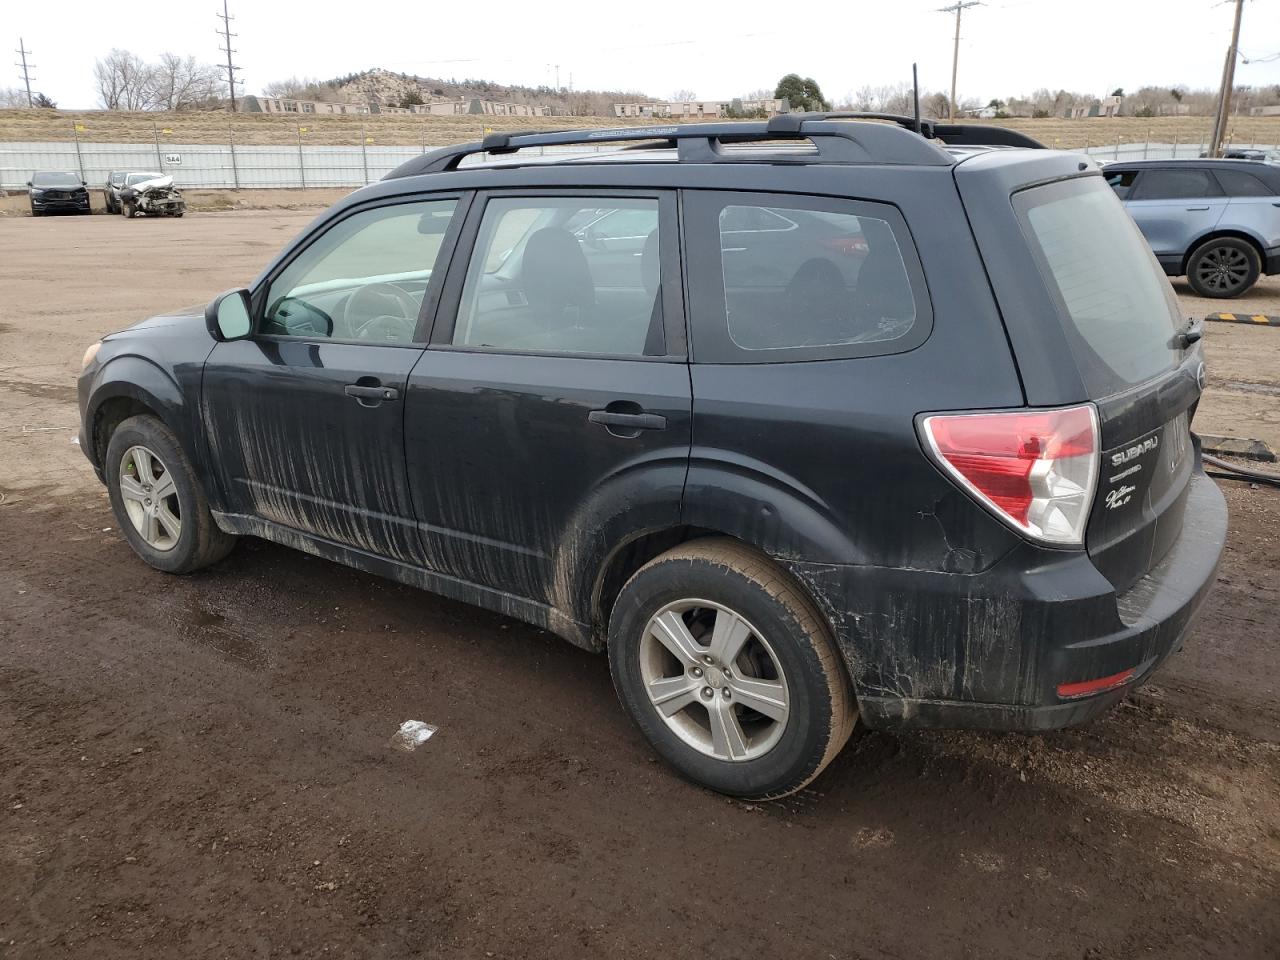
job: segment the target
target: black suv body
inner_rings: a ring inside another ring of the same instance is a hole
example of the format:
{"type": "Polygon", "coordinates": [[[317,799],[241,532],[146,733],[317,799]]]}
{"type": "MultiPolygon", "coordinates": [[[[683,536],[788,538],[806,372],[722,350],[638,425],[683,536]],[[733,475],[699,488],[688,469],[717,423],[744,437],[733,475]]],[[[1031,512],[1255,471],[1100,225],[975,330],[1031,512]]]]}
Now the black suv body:
{"type": "MultiPolygon", "coordinates": [[[[656,749],[688,777],[734,795],[779,796],[811,780],[842,745],[853,725],[1045,729],[1083,721],[1109,708],[1179,646],[1214,577],[1226,534],[1226,503],[1203,469],[1190,425],[1205,377],[1198,329],[1183,327],[1168,282],[1096,167],[1086,157],[1032,149],[946,148],[901,127],[804,115],[770,122],[487,139],[490,162],[470,165],[481,144],[432,153],[355,193],[316,220],[248,289],[223,295],[206,310],[150,319],[91,348],[79,384],[82,448],[106,482],[129,542],[152,565],[182,573],[225,555],[235,535],[255,535],[514,616],[608,655],[621,699],[656,749]],[[541,160],[516,149],[646,137],[661,147],[541,160]]],[[[982,137],[973,127],[934,128],[956,142],[982,137]]]]}
{"type": "Polygon", "coordinates": [[[27,182],[31,213],[33,217],[62,212],[67,213],[87,214],[91,212],[89,194],[86,183],[75,173],[57,171],[39,171],[32,174],[32,180],[27,182]]]}

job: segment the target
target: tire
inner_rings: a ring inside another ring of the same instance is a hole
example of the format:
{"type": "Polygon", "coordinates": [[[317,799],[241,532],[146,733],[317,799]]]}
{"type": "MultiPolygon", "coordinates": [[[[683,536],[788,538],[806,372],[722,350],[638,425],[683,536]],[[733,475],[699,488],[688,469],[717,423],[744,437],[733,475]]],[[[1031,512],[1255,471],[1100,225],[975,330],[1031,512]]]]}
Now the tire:
{"type": "Polygon", "coordinates": [[[120,208],[122,216],[127,219],[132,218],[136,215],[136,209],[133,203],[129,202],[122,202],[120,208]]]}
{"type": "Polygon", "coordinates": [[[658,754],[687,779],[724,794],[759,800],[776,799],[797,791],[815,778],[844,746],[857,720],[856,704],[832,638],[817,609],[797,584],[768,557],[738,542],[719,538],[699,540],[673,548],[640,568],[622,588],[609,621],[609,657],[614,686],[624,706],[658,754]],[[746,638],[737,657],[716,658],[714,639],[722,616],[746,638]],[[687,627],[682,639],[659,637],[674,615],[687,627]],[[729,729],[722,718],[730,711],[741,739],[715,731],[729,729]],[[770,711],[770,717],[747,706],[748,700],[770,711]],[[651,689],[664,699],[663,710],[655,705],[651,689]],[[752,692],[778,691],[757,699],[752,692]]]}
{"type": "Polygon", "coordinates": [[[1261,273],[1261,259],[1256,249],[1247,241],[1233,237],[1219,237],[1207,241],[1194,250],[1188,260],[1187,280],[1198,296],[1217,299],[1239,297],[1253,287],[1261,273]]]}
{"type": "Polygon", "coordinates": [[[208,503],[191,466],[172,431],[158,419],[149,415],[139,415],[123,421],[111,435],[104,462],[104,471],[114,514],[131,547],[149,565],[168,573],[186,574],[222,560],[233,548],[238,538],[219,530],[210,514],[208,503]],[[145,484],[146,492],[161,493],[170,519],[179,521],[176,537],[164,519],[158,519],[153,528],[160,534],[156,542],[149,541],[144,532],[147,522],[139,488],[145,484]],[[149,471],[147,484],[137,464],[153,459],[158,468],[149,471]],[[127,501],[144,512],[141,527],[137,521],[138,510],[127,505],[127,501]],[[126,487],[126,478],[139,480],[126,487]],[[166,476],[172,480],[172,488],[165,481],[166,476]]]}
{"type": "Polygon", "coordinates": [[[33,218],[43,216],[43,211],[37,211],[33,203],[31,206],[31,215],[33,218]]]}

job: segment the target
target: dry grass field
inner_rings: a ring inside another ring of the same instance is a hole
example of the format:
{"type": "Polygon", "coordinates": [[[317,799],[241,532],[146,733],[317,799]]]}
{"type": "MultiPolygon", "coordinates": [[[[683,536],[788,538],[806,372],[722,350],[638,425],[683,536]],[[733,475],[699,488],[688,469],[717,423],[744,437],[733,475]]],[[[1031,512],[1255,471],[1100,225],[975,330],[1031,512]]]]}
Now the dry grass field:
{"type": "MultiPolygon", "coordinates": [[[[345,145],[358,144],[364,139],[379,145],[443,145],[477,139],[486,131],[615,127],[636,124],[605,117],[533,117],[373,115],[367,117],[204,113],[139,113],[96,111],[0,110],[0,141],[72,141],[77,135],[85,142],[153,142],[156,138],[169,143],[227,143],[230,134],[239,144],[296,144],[300,136],[307,143],[345,145]]],[[[1072,149],[1116,143],[1166,142],[1201,143],[1210,135],[1211,119],[1203,117],[1099,118],[1083,120],[1041,119],[1012,119],[997,121],[1000,125],[1026,132],[1052,147],[1072,149]]],[[[1228,130],[1232,142],[1280,144],[1280,117],[1240,117],[1233,120],[1228,130]]]]}

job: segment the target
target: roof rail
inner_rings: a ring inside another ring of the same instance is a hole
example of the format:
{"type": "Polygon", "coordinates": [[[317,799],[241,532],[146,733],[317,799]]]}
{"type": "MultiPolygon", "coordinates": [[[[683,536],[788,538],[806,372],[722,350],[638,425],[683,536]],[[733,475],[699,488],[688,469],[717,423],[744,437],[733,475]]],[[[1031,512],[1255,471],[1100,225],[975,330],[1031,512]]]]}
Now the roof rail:
{"type": "Polygon", "coordinates": [[[607,142],[660,141],[664,146],[677,148],[679,161],[701,163],[740,160],[741,154],[725,153],[723,147],[782,140],[812,141],[817,156],[799,156],[795,162],[949,165],[955,161],[943,149],[914,133],[883,124],[826,122],[826,114],[790,114],[777,116],[768,122],[704,123],[663,126],[568,130],[545,132],[491,133],[481,141],[442,148],[412,159],[392,170],[382,179],[392,179],[456,169],[464,157],[484,153],[494,155],[509,154],[525,148],[576,145],[607,142]]]}
{"type": "Polygon", "coordinates": [[[1025,134],[1006,128],[991,125],[942,123],[937,121],[890,113],[840,111],[815,113],[781,114],[770,119],[769,124],[780,131],[790,130],[805,122],[815,120],[846,119],[888,121],[915,132],[928,139],[937,139],[950,146],[1005,146],[1044,149],[1044,144],[1025,134]]]}

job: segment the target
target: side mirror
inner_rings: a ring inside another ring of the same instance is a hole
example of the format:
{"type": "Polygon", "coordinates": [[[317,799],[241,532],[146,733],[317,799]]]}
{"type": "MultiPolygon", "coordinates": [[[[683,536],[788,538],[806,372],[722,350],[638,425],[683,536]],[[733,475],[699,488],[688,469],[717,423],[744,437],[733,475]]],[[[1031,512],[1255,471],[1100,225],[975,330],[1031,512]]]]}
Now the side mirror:
{"type": "Polygon", "coordinates": [[[212,301],[205,310],[206,325],[211,335],[218,341],[232,341],[246,338],[252,335],[253,327],[250,310],[250,298],[249,291],[245,289],[236,289],[221,294],[212,301]]]}
{"type": "Polygon", "coordinates": [[[26,184],[29,188],[33,186],[32,180],[31,182],[30,180],[26,182],[26,184]]]}
{"type": "Polygon", "coordinates": [[[87,186],[87,181],[83,180],[81,182],[82,186],[87,186]]]}

